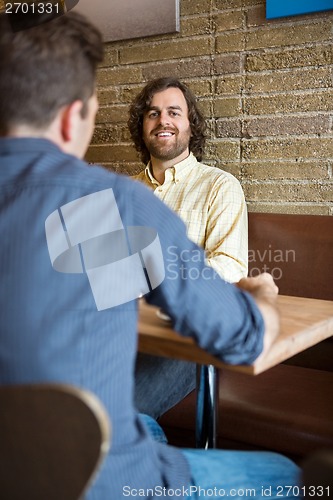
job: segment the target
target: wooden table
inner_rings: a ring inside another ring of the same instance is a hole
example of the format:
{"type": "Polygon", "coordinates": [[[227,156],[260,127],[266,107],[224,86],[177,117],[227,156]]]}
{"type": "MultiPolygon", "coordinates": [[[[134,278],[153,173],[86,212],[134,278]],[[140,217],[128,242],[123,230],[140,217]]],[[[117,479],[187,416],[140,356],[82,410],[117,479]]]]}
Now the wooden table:
{"type": "Polygon", "coordinates": [[[140,301],[138,330],[139,334],[139,351],[144,353],[191,361],[196,363],[199,367],[199,376],[197,410],[197,447],[214,447],[216,440],[216,428],[217,368],[240,371],[252,375],[256,375],[333,335],[333,301],[287,296],[278,296],[278,305],[281,316],[281,323],[280,334],[266,355],[251,365],[228,365],[222,362],[202,349],[191,339],[183,337],[173,330],[170,323],[159,318],[156,313],[158,308],[147,305],[144,301],[140,301]]]}

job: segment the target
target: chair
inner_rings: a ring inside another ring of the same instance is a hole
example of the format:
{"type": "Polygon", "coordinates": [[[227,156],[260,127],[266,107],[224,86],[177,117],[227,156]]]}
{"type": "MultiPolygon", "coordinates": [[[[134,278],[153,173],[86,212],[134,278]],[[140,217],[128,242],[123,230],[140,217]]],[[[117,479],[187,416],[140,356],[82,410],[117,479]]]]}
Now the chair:
{"type": "Polygon", "coordinates": [[[97,398],[89,392],[72,386],[57,384],[38,384],[32,385],[0,386],[0,497],[9,500],[76,500],[81,497],[91,483],[101,462],[109,449],[110,427],[107,413],[97,398]]]}

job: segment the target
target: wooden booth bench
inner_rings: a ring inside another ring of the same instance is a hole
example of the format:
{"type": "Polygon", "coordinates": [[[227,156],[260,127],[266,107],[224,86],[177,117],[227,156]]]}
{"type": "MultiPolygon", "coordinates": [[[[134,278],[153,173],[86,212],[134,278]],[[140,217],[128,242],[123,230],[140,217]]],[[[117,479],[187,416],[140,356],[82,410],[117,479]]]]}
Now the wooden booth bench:
{"type": "MultiPolygon", "coordinates": [[[[281,452],[298,460],[319,449],[333,448],[333,338],[329,338],[289,360],[255,377],[227,370],[219,372],[219,386],[218,447],[242,449],[266,449],[281,452]]],[[[325,216],[290,215],[261,213],[249,213],[249,275],[253,276],[264,271],[271,272],[279,288],[280,294],[333,300],[333,217],[325,216]]],[[[163,416],[160,420],[171,444],[178,446],[194,446],[195,414],[196,395],[195,391],[163,416]]]]}

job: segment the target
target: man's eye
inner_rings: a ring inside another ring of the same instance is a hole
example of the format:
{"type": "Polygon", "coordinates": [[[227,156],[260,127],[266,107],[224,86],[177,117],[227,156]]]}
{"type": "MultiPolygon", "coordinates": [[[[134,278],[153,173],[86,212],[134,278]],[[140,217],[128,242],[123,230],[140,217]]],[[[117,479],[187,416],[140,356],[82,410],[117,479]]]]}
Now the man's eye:
{"type": "Polygon", "coordinates": [[[171,111],[170,114],[172,116],[179,116],[179,113],[175,111],[171,111]]]}
{"type": "Polygon", "coordinates": [[[158,114],[157,112],[152,112],[148,114],[148,117],[151,118],[155,118],[159,115],[158,114]]]}

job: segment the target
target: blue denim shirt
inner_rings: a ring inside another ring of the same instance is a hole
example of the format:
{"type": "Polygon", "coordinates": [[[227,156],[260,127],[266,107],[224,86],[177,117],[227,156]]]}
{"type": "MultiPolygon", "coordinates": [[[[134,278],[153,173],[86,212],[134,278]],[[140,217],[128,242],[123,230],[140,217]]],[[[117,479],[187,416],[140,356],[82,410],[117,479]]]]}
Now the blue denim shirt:
{"type": "MultiPolygon", "coordinates": [[[[163,253],[165,276],[162,283],[145,295],[147,301],[161,307],[170,315],[177,330],[184,335],[193,337],[201,346],[227,363],[251,363],[262,350],[263,320],[252,298],[232,285],[227,284],[210,268],[206,266],[203,252],[187,238],[184,224],[144,186],[123,176],[111,173],[100,167],[87,166],[85,162],[63,152],[53,143],[44,139],[0,138],[0,262],[1,276],[0,299],[0,384],[8,384],[53,381],[75,384],[94,392],[105,405],[112,423],[113,435],[111,449],[88,495],[89,500],[121,499],[129,488],[146,491],[157,486],[165,486],[173,489],[190,483],[190,475],[187,463],[179,450],[153,441],[138,418],[133,402],[133,375],[137,344],[137,301],[133,300],[98,311],[86,272],[59,272],[52,267],[44,223],[49,215],[79,198],[112,188],[123,227],[149,227],[156,230],[163,253]]],[[[108,217],[104,212],[99,217],[108,217]]]]}

